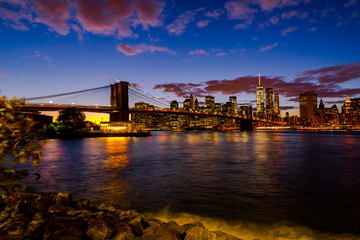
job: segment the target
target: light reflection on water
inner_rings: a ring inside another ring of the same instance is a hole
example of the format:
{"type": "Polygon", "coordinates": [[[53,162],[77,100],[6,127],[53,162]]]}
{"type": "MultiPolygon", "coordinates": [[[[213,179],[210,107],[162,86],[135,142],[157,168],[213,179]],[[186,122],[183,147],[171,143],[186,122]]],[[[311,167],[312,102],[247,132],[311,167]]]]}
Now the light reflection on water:
{"type": "Polygon", "coordinates": [[[39,185],[38,191],[59,191],[65,189],[70,191],[78,198],[86,198],[96,201],[103,201],[119,207],[133,208],[141,212],[159,211],[167,206],[171,212],[184,212],[234,222],[242,221],[263,224],[283,223],[310,227],[329,232],[347,232],[360,233],[358,226],[360,211],[360,135],[356,133],[266,132],[211,132],[189,133],[153,132],[151,137],[139,138],[101,138],[66,140],[51,140],[44,146],[44,158],[41,162],[42,174],[46,177],[39,185]]]}

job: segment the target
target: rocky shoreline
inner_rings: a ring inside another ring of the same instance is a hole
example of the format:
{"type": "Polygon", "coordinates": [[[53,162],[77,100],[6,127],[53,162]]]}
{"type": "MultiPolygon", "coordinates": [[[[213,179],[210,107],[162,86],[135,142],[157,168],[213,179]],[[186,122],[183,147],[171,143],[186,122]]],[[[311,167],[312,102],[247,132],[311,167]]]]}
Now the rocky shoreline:
{"type": "Polygon", "coordinates": [[[60,239],[73,240],[84,239],[88,240],[92,239],[97,240],[109,239],[114,240],[131,240],[135,239],[150,240],[169,240],[176,239],[195,240],[239,240],[241,239],[225,233],[217,231],[210,231],[205,228],[202,223],[197,222],[179,225],[173,221],[165,223],[157,219],[140,214],[133,210],[122,210],[103,204],[97,207],[91,202],[87,200],[82,200],[74,201],[70,192],[63,191],[57,194],[51,193],[33,193],[33,200],[27,202],[23,202],[13,207],[7,206],[0,214],[0,239],[40,239],[49,240],[60,239]]]}

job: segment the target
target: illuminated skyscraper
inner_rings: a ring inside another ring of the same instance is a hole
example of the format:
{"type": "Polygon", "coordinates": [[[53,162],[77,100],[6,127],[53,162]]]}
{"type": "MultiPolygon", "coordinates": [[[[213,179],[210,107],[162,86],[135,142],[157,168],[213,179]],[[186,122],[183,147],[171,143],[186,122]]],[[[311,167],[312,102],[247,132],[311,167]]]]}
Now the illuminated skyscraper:
{"type": "Polygon", "coordinates": [[[274,112],[273,95],[273,88],[267,88],[266,91],[266,107],[265,111],[266,109],[266,114],[268,117],[272,116],[274,112]]]}
{"type": "Polygon", "coordinates": [[[175,100],[173,100],[170,104],[170,109],[173,110],[178,110],[178,102],[175,100]]]}
{"type": "Polygon", "coordinates": [[[237,100],[236,96],[231,96],[230,95],[229,100],[232,104],[232,114],[235,114],[236,115],[238,111],[237,110],[237,100]]]}
{"type": "Polygon", "coordinates": [[[278,117],[280,116],[280,112],[279,101],[279,97],[278,93],[275,93],[274,98],[274,114],[278,117]]]}
{"type": "Polygon", "coordinates": [[[299,95],[300,113],[300,117],[304,119],[306,122],[311,124],[314,123],[314,120],[317,109],[317,94],[312,91],[308,91],[299,95]]]}
{"type": "Polygon", "coordinates": [[[262,84],[261,86],[260,77],[260,73],[259,75],[259,83],[257,87],[257,115],[258,117],[262,117],[264,114],[264,92],[262,84]]]}

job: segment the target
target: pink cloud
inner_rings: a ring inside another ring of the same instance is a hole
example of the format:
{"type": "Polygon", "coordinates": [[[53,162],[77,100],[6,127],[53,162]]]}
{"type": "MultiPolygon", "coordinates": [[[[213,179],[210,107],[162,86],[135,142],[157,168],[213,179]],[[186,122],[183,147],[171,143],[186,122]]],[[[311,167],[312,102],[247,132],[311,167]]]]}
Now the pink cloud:
{"type": "Polygon", "coordinates": [[[67,22],[70,16],[70,10],[72,6],[71,0],[54,0],[50,1],[46,0],[33,0],[34,10],[37,15],[34,20],[36,22],[42,23],[48,26],[52,29],[59,33],[59,34],[64,35],[68,34],[70,28],[67,22]]]}
{"type": "Polygon", "coordinates": [[[247,25],[245,24],[237,24],[233,27],[236,29],[246,29],[247,27],[247,25]]]}
{"type": "Polygon", "coordinates": [[[26,25],[20,21],[26,20],[31,23],[36,22],[44,24],[52,30],[57,32],[62,35],[68,34],[70,30],[77,31],[72,27],[74,20],[81,24],[83,31],[87,31],[96,34],[112,35],[116,34],[120,37],[134,37],[135,35],[131,29],[138,25],[142,25],[144,29],[161,25],[161,14],[165,7],[165,0],[139,0],[135,1],[123,0],[109,0],[105,1],[99,0],[40,0],[31,0],[27,1],[13,0],[1,0],[9,5],[11,9],[0,8],[0,18],[5,19],[10,22],[6,25],[21,30],[26,30],[26,25]],[[71,16],[73,11],[76,16],[71,16]]]}
{"type": "Polygon", "coordinates": [[[290,27],[283,30],[281,32],[282,35],[287,36],[288,34],[288,33],[296,31],[298,28],[297,26],[293,26],[295,27],[290,27]]]}
{"type": "Polygon", "coordinates": [[[278,46],[278,43],[276,43],[269,45],[265,46],[261,46],[260,50],[261,52],[265,52],[270,50],[275,47],[278,46]]]}
{"type": "Polygon", "coordinates": [[[307,31],[313,32],[317,30],[317,28],[316,27],[312,27],[312,28],[307,29],[307,31]]]}
{"type": "Polygon", "coordinates": [[[0,70],[0,77],[6,77],[10,76],[10,74],[2,70],[0,70]]]}
{"type": "Polygon", "coordinates": [[[180,35],[184,33],[186,28],[189,23],[195,20],[195,12],[193,11],[186,11],[186,12],[180,15],[170,24],[166,26],[166,30],[167,30],[169,34],[178,35],[180,35]]]}
{"type": "Polygon", "coordinates": [[[294,10],[287,12],[281,14],[282,19],[289,19],[293,17],[300,17],[300,13],[298,11],[294,10]]]}
{"type": "Polygon", "coordinates": [[[349,0],[344,6],[344,7],[348,7],[356,5],[357,1],[358,0],[349,0]]]}
{"type": "Polygon", "coordinates": [[[211,18],[218,19],[224,12],[225,11],[221,9],[217,9],[211,12],[205,12],[204,15],[211,18]]]}
{"type": "Polygon", "coordinates": [[[226,56],[228,54],[225,52],[219,52],[221,53],[217,53],[216,56],[226,56]]]}
{"type": "Polygon", "coordinates": [[[247,24],[251,24],[253,20],[254,15],[257,11],[256,9],[249,7],[249,5],[245,2],[234,1],[230,1],[225,4],[225,8],[227,11],[229,19],[240,19],[245,20],[245,21],[247,24]]]}
{"type": "Polygon", "coordinates": [[[208,25],[210,22],[209,20],[201,20],[203,21],[199,21],[197,24],[198,27],[201,28],[202,28],[208,25]]]}
{"type": "Polygon", "coordinates": [[[203,49],[197,49],[193,51],[191,51],[190,50],[189,55],[207,55],[207,56],[210,54],[203,49]]]}
{"type": "Polygon", "coordinates": [[[268,20],[273,24],[278,24],[280,19],[278,16],[273,16],[268,20]]]}
{"type": "Polygon", "coordinates": [[[145,52],[151,52],[151,53],[156,51],[163,52],[167,52],[171,54],[175,54],[175,52],[165,47],[161,47],[157,46],[144,44],[132,45],[122,43],[118,45],[117,50],[123,53],[124,55],[128,56],[132,56],[145,52]]]}
{"type": "MultiPolygon", "coordinates": [[[[355,96],[360,94],[360,88],[346,89],[337,84],[342,83],[347,81],[359,79],[360,77],[360,62],[356,63],[350,63],[338,66],[328,67],[315,70],[311,70],[300,73],[298,78],[291,81],[286,80],[286,78],[281,76],[262,76],[262,83],[264,87],[271,87],[282,96],[290,99],[288,101],[298,102],[299,94],[308,91],[313,90],[322,98],[346,98],[346,96],[355,96]]],[[[191,93],[200,96],[204,96],[216,93],[220,93],[226,95],[232,95],[244,93],[253,94],[255,93],[258,82],[258,76],[244,76],[229,80],[225,79],[221,80],[211,80],[199,84],[185,83],[158,84],[153,89],[158,89],[168,93],[173,93],[180,97],[188,97],[191,93]]]]}

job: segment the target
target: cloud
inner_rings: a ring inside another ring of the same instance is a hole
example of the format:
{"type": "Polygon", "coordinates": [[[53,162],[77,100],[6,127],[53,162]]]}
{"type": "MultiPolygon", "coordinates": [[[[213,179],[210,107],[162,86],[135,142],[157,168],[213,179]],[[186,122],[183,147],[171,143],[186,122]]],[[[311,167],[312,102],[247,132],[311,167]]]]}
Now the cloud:
{"type": "Polygon", "coordinates": [[[46,65],[48,66],[55,67],[55,64],[54,64],[52,59],[50,58],[46,52],[41,52],[38,50],[34,50],[33,54],[31,55],[26,55],[21,57],[24,58],[39,58],[43,59],[48,62],[47,63],[46,65]]]}
{"type": "Polygon", "coordinates": [[[8,26],[18,29],[25,30],[26,28],[25,22],[32,23],[41,23],[49,27],[49,29],[63,35],[67,35],[71,30],[76,31],[72,26],[76,23],[81,25],[83,30],[89,32],[96,34],[111,35],[116,35],[120,37],[134,37],[133,31],[138,25],[142,25],[146,31],[149,27],[161,26],[161,14],[165,7],[165,0],[139,0],[135,1],[121,0],[109,0],[105,1],[97,0],[79,0],[75,1],[71,0],[30,0],[26,1],[14,0],[1,0],[1,2],[5,2],[11,7],[8,9],[4,8],[0,8],[0,18],[5,19],[9,21],[8,26]]]}
{"type": "Polygon", "coordinates": [[[282,19],[289,19],[293,17],[300,17],[300,13],[298,11],[294,10],[292,11],[286,12],[281,14],[282,19]]]}
{"type": "Polygon", "coordinates": [[[62,35],[68,35],[70,27],[67,22],[70,16],[70,10],[72,6],[71,0],[54,0],[50,1],[46,0],[33,0],[34,5],[34,10],[36,14],[34,21],[37,22],[42,23],[48,26],[57,32],[62,35]]]}
{"type": "Polygon", "coordinates": [[[312,0],[255,0],[262,9],[269,12],[276,8],[281,8],[291,6],[295,6],[300,4],[301,3],[307,3],[311,1],[312,0]]]}
{"type": "Polygon", "coordinates": [[[296,31],[298,28],[297,26],[293,26],[295,27],[290,27],[283,30],[281,32],[282,35],[287,36],[288,34],[288,33],[296,31]]]}
{"type": "Polygon", "coordinates": [[[309,31],[313,32],[317,30],[317,28],[315,27],[311,27],[313,28],[308,28],[307,31],[309,31]]]}
{"type": "Polygon", "coordinates": [[[6,77],[10,76],[10,74],[2,70],[0,70],[0,77],[6,77]]]}
{"type": "Polygon", "coordinates": [[[215,55],[217,56],[224,56],[228,54],[225,52],[220,52],[215,55]]]}
{"type": "Polygon", "coordinates": [[[274,24],[274,25],[279,23],[280,18],[277,16],[272,16],[269,20],[270,23],[274,24]]]}
{"type": "Polygon", "coordinates": [[[330,8],[328,9],[322,10],[321,13],[322,17],[324,17],[328,15],[328,14],[332,12],[336,12],[336,9],[334,8],[330,8]]]}
{"type": "Polygon", "coordinates": [[[166,30],[167,30],[169,34],[176,35],[180,35],[184,33],[186,28],[189,23],[195,20],[195,11],[190,11],[190,10],[180,15],[170,24],[166,26],[166,30]]]}
{"type": "Polygon", "coordinates": [[[152,45],[142,44],[134,45],[130,45],[122,43],[118,45],[117,50],[121,52],[125,55],[128,56],[132,56],[145,52],[151,52],[151,53],[156,51],[163,52],[167,52],[170,54],[176,54],[175,52],[165,47],[160,47],[152,45]]]}
{"type": "Polygon", "coordinates": [[[204,15],[211,18],[218,19],[224,12],[225,11],[221,9],[217,9],[215,10],[211,12],[212,11],[208,12],[205,12],[204,15]]]}
{"type": "Polygon", "coordinates": [[[201,20],[203,21],[199,21],[197,24],[198,27],[201,28],[205,27],[206,26],[210,23],[210,20],[201,20]]]}
{"type": "Polygon", "coordinates": [[[240,19],[245,20],[245,23],[250,24],[252,23],[254,15],[254,13],[258,12],[258,10],[250,7],[249,6],[246,2],[232,1],[230,1],[225,4],[225,9],[227,10],[228,18],[231,19],[240,19]]]}
{"type": "Polygon", "coordinates": [[[269,45],[265,46],[261,46],[260,50],[261,52],[265,52],[270,50],[275,47],[278,46],[278,43],[276,43],[269,45]]]}
{"type": "MultiPolygon", "coordinates": [[[[347,89],[340,86],[339,83],[355,80],[360,78],[360,62],[322,68],[315,70],[311,70],[300,73],[298,77],[292,80],[288,80],[282,76],[262,76],[262,83],[264,87],[272,87],[280,96],[288,98],[288,101],[298,102],[299,94],[309,91],[314,91],[322,98],[345,98],[348,96],[355,96],[360,94],[360,88],[347,89]]],[[[159,84],[154,87],[154,89],[162,90],[163,92],[172,93],[180,97],[188,97],[191,93],[200,96],[204,96],[219,93],[226,95],[232,95],[244,93],[251,94],[255,94],[258,81],[258,76],[244,76],[229,80],[225,79],[221,80],[211,80],[197,84],[189,83],[179,83],[159,84]]]]}
{"type": "Polygon", "coordinates": [[[344,6],[344,7],[348,7],[356,5],[357,1],[358,0],[349,0],[344,6]]]}
{"type": "Polygon", "coordinates": [[[240,23],[242,24],[237,24],[233,27],[236,29],[246,29],[247,27],[247,25],[245,24],[240,23]]]}
{"type": "Polygon", "coordinates": [[[183,83],[170,83],[168,84],[159,84],[155,85],[153,89],[155,90],[157,89],[161,90],[165,93],[172,93],[179,97],[186,98],[187,98],[192,94],[198,97],[204,97],[207,93],[203,88],[203,84],[183,83]]]}
{"type": "Polygon", "coordinates": [[[207,56],[210,54],[203,49],[197,49],[193,51],[191,51],[190,50],[189,55],[207,55],[207,56]]]}

